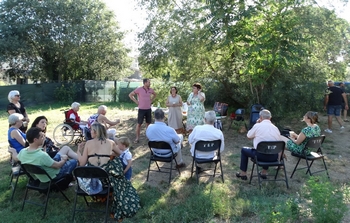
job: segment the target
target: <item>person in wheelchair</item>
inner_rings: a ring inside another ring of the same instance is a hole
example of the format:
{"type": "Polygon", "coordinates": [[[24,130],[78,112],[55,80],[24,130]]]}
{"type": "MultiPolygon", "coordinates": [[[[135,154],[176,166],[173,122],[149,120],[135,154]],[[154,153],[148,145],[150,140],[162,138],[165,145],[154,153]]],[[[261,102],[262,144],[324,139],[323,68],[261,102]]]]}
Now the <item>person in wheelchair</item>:
{"type": "Polygon", "coordinates": [[[98,107],[98,109],[97,114],[95,114],[89,117],[88,122],[88,126],[85,130],[84,137],[85,135],[86,140],[88,140],[92,139],[91,134],[91,125],[96,122],[100,123],[106,128],[107,132],[107,137],[112,140],[115,140],[116,130],[115,128],[110,128],[120,123],[120,119],[117,119],[114,121],[109,120],[105,115],[106,115],[107,111],[107,106],[103,105],[102,105],[98,107]]]}
{"type": "Polygon", "coordinates": [[[74,130],[78,130],[79,128],[83,130],[87,126],[88,122],[86,121],[81,120],[80,117],[77,112],[79,111],[80,107],[80,103],[76,102],[73,102],[71,105],[71,109],[66,112],[66,123],[70,125],[74,130]]]}
{"type": "MultiPolygon", "coordinates": [[[[60,148],[54,144],[54,143],[50,138],[46,136],[46,128],[47,130],[48,121],[46,117],[44,116],[38,116],[33,122],[31,126],[32,127],[36,127],[40,128],[45,135],[45,140],[43,146],[42,146],[45,152],[46,151],[52,159],[53,158],[54,158],[56,154],[60,151],[60,148]]],[[[64,148],[64,150],[68,151],[68,157],[72,159],[77,159],[78,158],[76,153],[68,146],[64,146],[61,148],[64,148]],[[68,147],[66,148],[63,147],[68,147]]]]}

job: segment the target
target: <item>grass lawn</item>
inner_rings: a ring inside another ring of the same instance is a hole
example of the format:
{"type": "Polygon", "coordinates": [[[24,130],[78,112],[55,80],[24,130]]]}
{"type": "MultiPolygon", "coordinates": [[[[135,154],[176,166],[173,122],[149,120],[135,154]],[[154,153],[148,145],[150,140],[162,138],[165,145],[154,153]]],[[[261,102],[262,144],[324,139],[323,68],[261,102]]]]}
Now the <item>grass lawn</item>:
{"type": "MultiPolygon", "coordinates": [[[[327,135],[324,145],[331,181],[323,177],[316,179],[311,178],[302,171],[298,171],[289,182],[290,187],[288,190],[284,182],[268,182],[263,184],[260,191],[255,177],[251,183],[235,178],[235,172],[239,171],[240,151],[241,146],[251,146],[252,142],[247,139],[244,133],[238,133],[240,127],[236,125],[228,131],[229,120],[224,120],[225,150],[223,154],[223,168],[225,183],[221,183],[221,178],[202,177],[199,185],[194,178],[190,178],[191,160],[188,141],[184,142],[183,156],[187,167],[181,170],[180,176],[174,170],[172,182],[168,185],[168,176],[151,172],[149,181],[146,180],[149,156],[149,151],[144,133],[144,125],[142,129],[140,143],[131,146],[131,151],[133,155],[133,172],[132,183],[140,195],[142,209],[132,218],[123,220],[123,222],[244,222],[350,222],[348,211],[342,220],[341,207],[348,207],[350,195],[348,171],[348,165],[350,157],[348,143],[342,142],[349,134],[349,123],[345,132],[337,134],[327,135]]],[[[0,206],[1,222],[71,222],[74,193],[74,186],[64,192],[72,199],[69,204],[59,193],[52,193],[56,196],[50,199],[46,217],[41,220],[43,208],[27,204],[21,212],[22,201],[24,194],[27,177],[20,177],[19,183],[13,202],[10,201],[11,191],[9,187],[9,155],[7,151],[7,114],[0,115],[0,126],[4,133],[0,137],[0,206]]],[[[108,107],[107,117],[111,119],[121,118],[121,123],[117,126],[118,136],[128,136],[132,141],[135,137],[136,111],[133,110],[134,104],[105,103],[108,107]]],[[[63,121],[64,116],[61,109],[70,107],[68,105],[42,105],[26,109],[32,122],[38,115],[45,115],[49,121],[47,134],[51,139],[54,128],[63,121]]],[[[78,213],[74,222],[103,222],[103,214],[78,213]]],[[[95,113],[99,104],[82,104],[79,113],[82,120],[86,120],[89,116],[95,113]]],[[[290,175],[297,161],[287,153],[287,174],[290,175]]],[[[304,126],[302,122],[287,123],[298,131],[304,126]]],[[[28,195],[39,200],[43,200],[43,195],[33,192],[28,195]]],[[[321,117],[320,128],[325,129],[325,117],[321,117]]],[[[275,170],[270,167],[269,175],[271,179],[275,170]]],[[[79,205],[86,205],[81,198],[79,205]]],[[[320,168],[319,161],[313,167],[320,168]]],[[[72,143],[71,147],[76,151],[76,146],[72,143]]],[[[250,175],[251,163],[247,169],[250,175]]],[[[283,177],[282,173],[278,174],[283,177]]]]}

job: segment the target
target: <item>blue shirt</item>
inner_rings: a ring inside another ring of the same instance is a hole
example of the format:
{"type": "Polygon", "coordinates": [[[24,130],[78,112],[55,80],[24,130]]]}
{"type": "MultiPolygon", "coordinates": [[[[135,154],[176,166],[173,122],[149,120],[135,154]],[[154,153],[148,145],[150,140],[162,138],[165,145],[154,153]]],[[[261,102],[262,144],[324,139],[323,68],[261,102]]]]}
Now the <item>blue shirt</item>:
{"type": "Polygon", "coordinates": [[[17,130],[24,139],[25,141],[26,139],[26,134],[21,131],[21,130],[11,127],[10,129],[9,127],[8,134],[8,141],[11,147],[14,147],[12,148],[16,149],[17,153],[18,153],[25,147],[20,143],[14,138],[11,138],[11,132],[15,130],[17,130]]]}

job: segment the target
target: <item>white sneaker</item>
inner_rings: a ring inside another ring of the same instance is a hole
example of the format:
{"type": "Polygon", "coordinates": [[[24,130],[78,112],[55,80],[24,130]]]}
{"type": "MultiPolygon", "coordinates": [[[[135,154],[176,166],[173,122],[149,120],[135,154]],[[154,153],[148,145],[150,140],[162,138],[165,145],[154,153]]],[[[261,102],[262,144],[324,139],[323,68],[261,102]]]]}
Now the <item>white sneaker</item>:
{"type": "Polygon", "coordinates": [[[341,125],[340,129],[344,129],[346,127],[342,126],[341,125]]]}
{"type": "Polygon", "coordinates": [[[332,133],[332,130],[328,129],[323,130],[328,133],[332,133]]]}

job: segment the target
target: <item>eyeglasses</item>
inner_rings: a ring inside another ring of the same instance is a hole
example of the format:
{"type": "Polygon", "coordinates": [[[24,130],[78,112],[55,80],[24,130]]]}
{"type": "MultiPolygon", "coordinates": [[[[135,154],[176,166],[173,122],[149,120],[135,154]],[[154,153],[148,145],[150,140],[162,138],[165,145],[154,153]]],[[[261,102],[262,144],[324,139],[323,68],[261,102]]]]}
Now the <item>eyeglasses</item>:
{"type": "Polygon", "coordinates": [[[20,95],[15,95],[16,97],[20,97],[20,95]]]}

